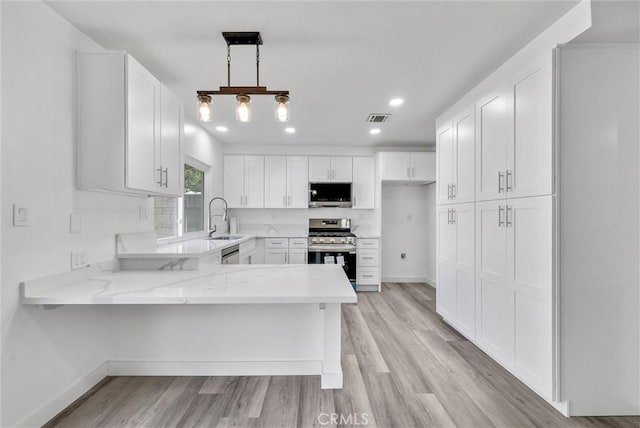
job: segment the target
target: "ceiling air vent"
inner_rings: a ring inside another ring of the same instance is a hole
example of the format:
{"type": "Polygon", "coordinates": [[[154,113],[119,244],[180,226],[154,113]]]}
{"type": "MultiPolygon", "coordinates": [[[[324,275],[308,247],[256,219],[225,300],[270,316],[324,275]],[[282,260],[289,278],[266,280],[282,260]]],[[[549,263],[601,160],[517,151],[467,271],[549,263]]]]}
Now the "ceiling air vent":
{"type": "Polygon", "coordinates": [[[391,114],[385,113],[376,113],[374,114],[370,114],[367,119],[367,122],[372,123],[383,123],[387,121],[390,118],[391,114]]]}

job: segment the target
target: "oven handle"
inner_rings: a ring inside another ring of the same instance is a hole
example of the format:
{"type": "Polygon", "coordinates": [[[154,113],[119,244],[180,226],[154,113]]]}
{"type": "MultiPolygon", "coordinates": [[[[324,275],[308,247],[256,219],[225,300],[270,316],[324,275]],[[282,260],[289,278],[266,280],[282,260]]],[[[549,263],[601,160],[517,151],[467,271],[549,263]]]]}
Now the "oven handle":
{"type": "Polygon", "coordinates": [[[310,246],[308,248],[308,252],[316,252],[337,253],[343,253],[356,254],[356,249],[355,247],[343,248],[338,249],[336,248],[320,247],[310,246]]]}

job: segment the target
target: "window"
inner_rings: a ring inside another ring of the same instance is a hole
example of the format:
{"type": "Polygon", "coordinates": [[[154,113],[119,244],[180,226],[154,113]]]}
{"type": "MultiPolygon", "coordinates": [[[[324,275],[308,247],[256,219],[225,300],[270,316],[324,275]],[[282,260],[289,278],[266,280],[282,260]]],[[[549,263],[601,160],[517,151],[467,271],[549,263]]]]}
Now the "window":
{"type": "Polygon", "coordinates": [[[190,163],[184,164],[184,196],[179,198],[163,197],[154,197],[154,215],[155,229],[158,238],[180,237],[187,234],[205,231],[205,214],[204,207],[205,203],[206,179],[205,166],[195,166],[190,163]]]}

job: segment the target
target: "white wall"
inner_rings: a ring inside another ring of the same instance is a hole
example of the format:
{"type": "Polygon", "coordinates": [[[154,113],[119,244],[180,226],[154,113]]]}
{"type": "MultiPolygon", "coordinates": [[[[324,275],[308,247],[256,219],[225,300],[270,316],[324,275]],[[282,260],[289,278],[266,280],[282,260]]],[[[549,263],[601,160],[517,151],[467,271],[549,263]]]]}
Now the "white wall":
{"type": "MultiPolygon", "coordinates": [[[[65,307],[49,310],[38,307],[23,307],[19,301],[19,282],[70,270],[70,251],[86,250],[89,263],[111,259],[115,256],[115,233],[147,231],[153,228],[150,198],[75,190],[74,144],[75,114],[75,50],[101,50],[99,46],[41,2],[2,3],[2,168],[2,218],[2,247],[2,274],[2,426],[16,426],[21,420],[33,425],[40,425],[60,410],[55,404],[74,398],[103,374],[101,367],[109,356],[110,313],[105,307],[65,307]],[[11,227],[12,207],[14,203],[29,207],[30,227],[11,227]],[[69,234],[69,216],[72,212],[82,215],[82,233],[69,234]],[[151,214],[140,220],[139,210],[142,205],[151,214]]],[[[221,145],[198,127],[193,136],[186,136],[186,152],[213,166],[214,188],[222,184],[221,145]]]]}
{"type": "Polygon", "coordinates": [[[435,203],[435,184],[427,185],[383,185],[382,190],[382,273],[383,282],[428,282],[434,285],[435,271],[435,222],[435,203]],[[401,259],[401,253],[406,253],[406,259],[401,259]]]}

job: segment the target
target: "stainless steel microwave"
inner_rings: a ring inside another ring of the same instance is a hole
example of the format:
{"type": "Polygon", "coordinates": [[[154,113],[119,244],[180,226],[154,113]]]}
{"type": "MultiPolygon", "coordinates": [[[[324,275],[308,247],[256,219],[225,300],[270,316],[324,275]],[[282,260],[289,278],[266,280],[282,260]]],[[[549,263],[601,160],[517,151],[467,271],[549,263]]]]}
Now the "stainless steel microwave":
{"type": "Polygon", "coordinates": [[[309,183],[309,208],[324,207],[335,207],[352,208],[352,183],[309,183]]]}

